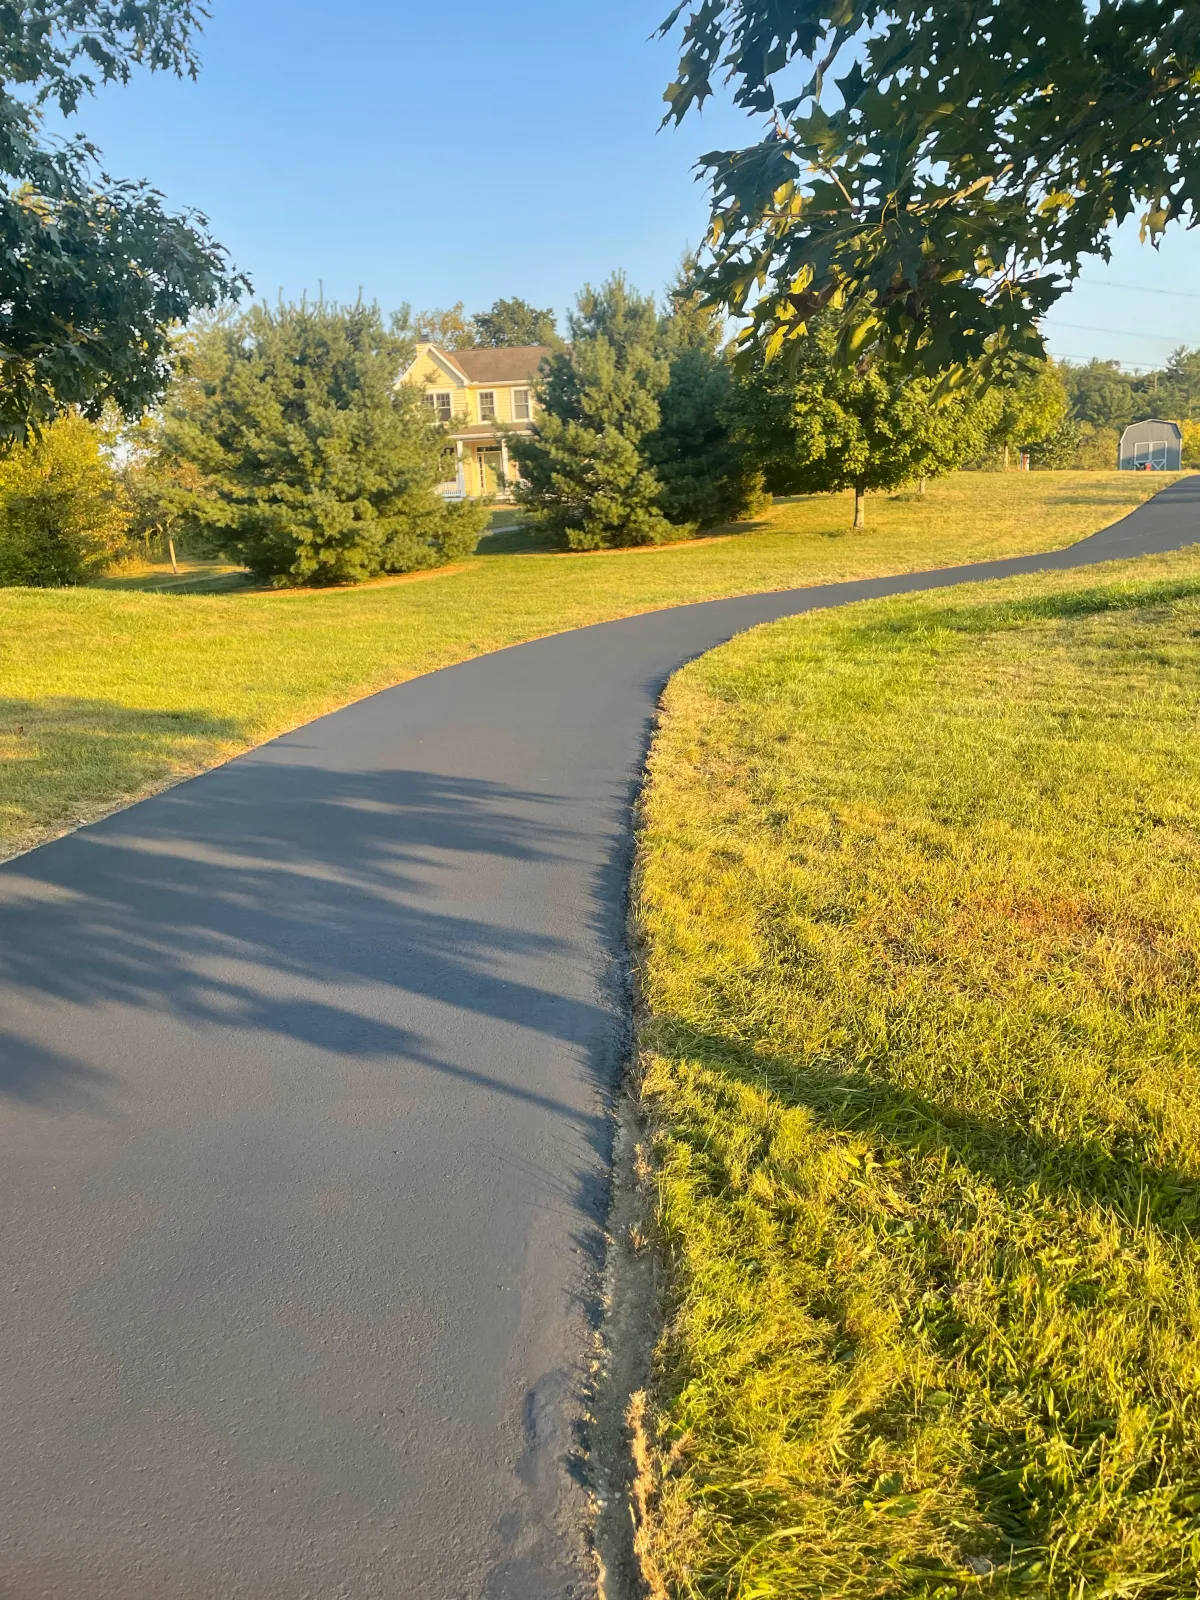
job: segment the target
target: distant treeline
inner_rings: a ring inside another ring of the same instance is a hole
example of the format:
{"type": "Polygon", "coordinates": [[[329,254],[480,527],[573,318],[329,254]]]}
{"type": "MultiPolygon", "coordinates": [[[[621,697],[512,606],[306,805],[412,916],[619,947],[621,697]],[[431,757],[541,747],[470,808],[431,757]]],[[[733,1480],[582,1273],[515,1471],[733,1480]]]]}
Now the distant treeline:
{"type": "Polygon", "coordinates": [[[1184,466],[1200,466],[1200,350],[1179,347],[1163,368],[1137,374],[1124,371],[1116,361],[1094,359],[1084,364],[1061,362],[1056,365],[1068,397],[1069,421],[1058,444],[1053,465],[1104,468],[1114,465],[1120,432],[1131,423],[1153,417],[1179,422],[1183,426],[1185,443],[1184,466]]]}
{"type": "Polygon", "coordinates": [[[1117,362],[1094,359],[1083,365],[1060,363],[1059,369],[1068,393],[1072,415],[1077,421],[1101,428],[1122,429],[1131,422],[1154,416],[1179,421],[1200,420],[1200,351],[1180,347],[1162,368],[1136,375],[1122,370],[1117,362]]]}

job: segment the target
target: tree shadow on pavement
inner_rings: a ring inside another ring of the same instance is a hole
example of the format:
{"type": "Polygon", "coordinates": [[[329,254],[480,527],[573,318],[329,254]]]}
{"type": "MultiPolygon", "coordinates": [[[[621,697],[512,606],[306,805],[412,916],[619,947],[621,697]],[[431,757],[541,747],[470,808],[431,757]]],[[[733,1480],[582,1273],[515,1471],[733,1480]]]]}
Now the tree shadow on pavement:
{"type": "MultiPolygon", "coordinates": [[[[0,867],[0,904],[8,932],[0,949],[0,984],[25,1004],[135,1008],[196,1026],[280,1037],[358,1060],[373,1059],[431,1069],[580,1120],[579,1113],[517,1078],[488,1074],[445,1056],[404,1018],[412,1000],[429,1000],[547,1036],[591,1061],[610,1089],[616,1020],[610,1007],[569,980],[579,955],[562,936],[542,931],[539,905],[521,906],[505,864],[539,864],[552,874],[577,856],[583,837],[557,796],[417,771],[340,772],[250,757],[0,867]],[[492,915],[469,910],[482,889],[492,915]]],[[[14,1028],[6,1044],[0,1091],[49,1104],[68,1094],[71,1068],[14,1028]]],[[[94,1067],[80,1062],[83,1081],[96,1082],[94,1067]]]]}

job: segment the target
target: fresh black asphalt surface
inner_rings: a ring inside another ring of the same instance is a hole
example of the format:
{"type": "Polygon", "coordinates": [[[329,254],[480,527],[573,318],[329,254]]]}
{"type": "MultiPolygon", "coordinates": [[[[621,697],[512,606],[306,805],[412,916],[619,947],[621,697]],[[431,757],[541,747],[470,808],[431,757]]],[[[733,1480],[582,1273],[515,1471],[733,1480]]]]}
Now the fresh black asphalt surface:
{"type": "Polygon", "coordinates": [[[631,802],[661,687],[679,664],[758,622],[856,600],[1175,548],[1200,540],[1200,478],[1191,478],[1094,538],[1046,556],[690,605],[547,638],[421,678],[322,719],[212,772],[0,867],[0,1597],[15,1600],[554,1600],[592,1595],[576,1437],[604,1222],[611,1099],[628,1037],[621,957],[631,802]]]}

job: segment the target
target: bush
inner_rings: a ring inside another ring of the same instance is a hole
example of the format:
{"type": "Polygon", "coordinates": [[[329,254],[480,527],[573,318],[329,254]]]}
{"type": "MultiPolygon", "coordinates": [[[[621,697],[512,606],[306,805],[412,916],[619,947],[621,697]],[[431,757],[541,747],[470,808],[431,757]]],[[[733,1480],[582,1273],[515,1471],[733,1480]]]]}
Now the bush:
{"type": "Polygon", "coordinates": [[[1049,438],[1030,447],[1030,465],[1033,470],[1082,470],[1111,471],[1116,469],[1119,437],[1114,430],[1097,426],[1068,417],[1064,419],[1049,438]]]}
{"type": "Polygon", "coordinates": [[[412,348],[395,321],[389,329],[374,305],[303,304],[253,308],[242,316],[210,326],[194,339],[187,371],[169,398],[162,434],[164,507],[178,511],[192,536],[278,586],[334,584],[435,567],[471,554],[486,523],[487,506],[479,501],[448,505],[438,495],[445,435],[412,387],[396,383],[412,348]]]}
{"type": "Polygon", "coordinates": [[[51,587],[80,583],[102,572],[122,550],[128,514],[114,472],[104,453],[102,431],[72,412],[47,427],[40,437],[16,448],[0,462],[0,584],[51,587]]]}
{"type": "Polygon", "coordinates": [[[1078,440],[1074,456],[1069,465],[1076,470],[1114,471],[1117,467],[1120,435],[1116,429],[1080,422],[1078,426],[1078,440]]]}
{"type": "Polygon", "coordinates": [[[1067,470],[1074,464],[1081,442],[1080,424],[1070,417],[1064,417],[1054,430],[1045,438],[1029,445],[1030,468],[1034,470],[1067,470]]]}

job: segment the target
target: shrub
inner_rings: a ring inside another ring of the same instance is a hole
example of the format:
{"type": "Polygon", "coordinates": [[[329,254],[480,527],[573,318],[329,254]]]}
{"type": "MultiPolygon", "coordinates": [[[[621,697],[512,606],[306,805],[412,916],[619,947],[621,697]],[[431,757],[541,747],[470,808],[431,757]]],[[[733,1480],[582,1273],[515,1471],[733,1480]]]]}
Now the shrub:
{"type": "Polygon", "coordinates": [[[114,472],[103,450],[103,436],[100,429],[71,412],[47,427],[39,437],[13,449],[0,463],[0,584],[52,587],[79,583],[102,572],[122,549],[128,514],[114,472]]]}
{"type": "Polygon", "coordinates": [[[1080,425],[1070,416],[1063,418],[1051,434],[1029,446],[1030,467],[1035,470],[1067,470],[1075,463],[1082,441],[1080,425]]]}
{"type": "Polygon", "coordinates": [[[1084,470],[1107,471],[1116,470],[1119,436],[1114,430],[1095,426],[1067,416],[1048,439],[1030,446],[1030,465],[1035,470],[1084,470]]]}
{"type": "Polygon", "coordinates": [[[1120,434],[1115,429],[1082,422],[1078,425],[1078,439],[1073,459],[1068,465],[1077,470],[1113,471],[1117,467],[1120,434]]]}

